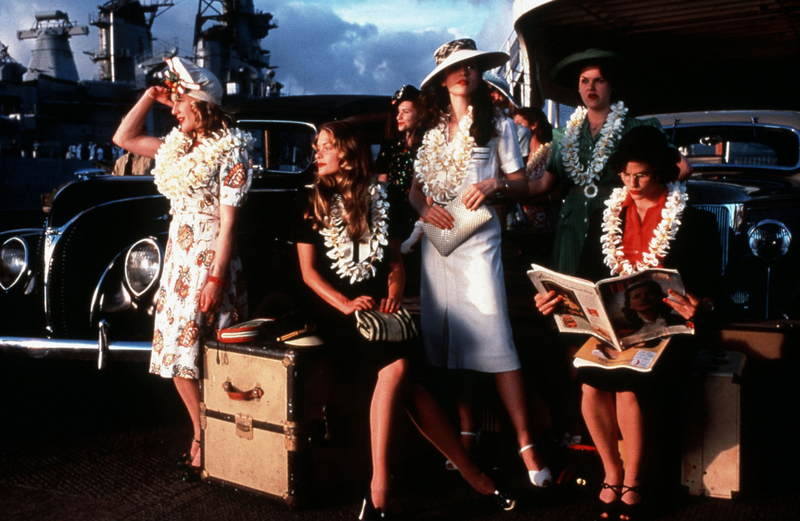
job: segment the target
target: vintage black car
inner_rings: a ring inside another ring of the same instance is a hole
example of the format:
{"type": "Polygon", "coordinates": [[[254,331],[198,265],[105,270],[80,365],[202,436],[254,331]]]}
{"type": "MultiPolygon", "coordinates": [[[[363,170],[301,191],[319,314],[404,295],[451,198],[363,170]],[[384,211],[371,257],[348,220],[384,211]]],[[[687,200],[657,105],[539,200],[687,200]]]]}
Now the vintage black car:
{"type": "MultiPolygon", "coordinates": [[[[38,356],[94,357],[102,367],[107,358],[146,360],[151,347],[154,295],[160,273],[169,220],[169,202],[156,191],[152,176],[111,176],[102,171],[78,171],[76,180],[57,189],[49,205],[44,228],[6,231],[0,235],[0,347],[3,351],[24,352],[38,356]]],[[[251,132],[257,143],[253,154],[254,180],[248,201],[241,212],[237,245],[244,264],[251,312],[259,313],[258,306],[269,305],[271,295],[291,296],[301,286],[291,232],[307,198],[304,187],[311,182],[312,143],[318,123],[345,118],[357,122],[375,148],[387,137],[389,98],[377,96],[303,96],[263,99],[227,107],[237,120],[237,126],[251,132]]]]}

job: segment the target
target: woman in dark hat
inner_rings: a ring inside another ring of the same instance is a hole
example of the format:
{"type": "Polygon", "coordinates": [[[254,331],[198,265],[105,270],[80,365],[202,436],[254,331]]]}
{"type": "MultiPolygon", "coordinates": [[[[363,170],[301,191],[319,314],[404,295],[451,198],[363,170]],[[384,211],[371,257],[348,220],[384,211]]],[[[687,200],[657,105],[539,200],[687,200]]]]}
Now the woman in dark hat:
{"type": "Polygon", "coordinates": [[[166,86],[150,87],[123,120],[113,139],[115,144],[133,153],[155,159],[154,180],[158,190],[170,200],[171,220],[155,314],[155,326],[150,372],[172,379],[190,415],[194,427],[191,450],[178,461],[185,481],[199,481],[201,464],[200,445],[201,430],[199,400],[200,361],[202,340],[218,330],[241,321],[247,313],[247,298],[242,281],[242,266],[235,249],[238,214],[251,184],[252,169],[249,157],[254,139],[247,133],[228,126],[230,120],[220,107],[223,90],[219,81],[211,72],[179,57],[167,59],[166,86]],[[143,134],[146,115],[156,102],[170,106],[179,124],[163,140],[143,134]]]}
{"type": "Polygon", "coordinates": [[[392,96],[392,103],[397,124],[398,138],[383,142],[375,163],[376,172],[380,174],[380,181],[389,182],[399,187],[404,193],[408,193],[411,187],[413,176],[413,168],[416,152],[422,141],[424,130],[421,125],[422,121],[422,108],[419,102],[420,91],[412,85],[405,85],[392,96]]]}
{"type": "MultiPolygon", "coordinates": [[[[630,116],[623,102],[618,100],[620,58],[617,54],[595,49],[568,56],[553,68],[551,75],[557,83],[570,87],[577,83],[583,105],[576,109],[566,126],[555,130],[552,154],[543,177],[530,187],[532,197],[549,194],[559,183],[565,198],[556,232],[552,269],[565,274],[575,274],[588,227],[588,218],[594,210],[603,206],[603,200],[619,182],[607,164],[621,137],[633,128],[644,125],[662,128],[655,118],[641,120],[630,116]]],[[[681,180],[691,174],[691,166],[680,156],[681,180]]]]}
{"type": "MultiPolygon", "coordinates": [[[[516,432],[522,458],[535,485],[546,486],[553,479],[534,448],[520,362],[514,345],[508,313],[500,248],[501,225],[494,210],[488,207],[491,217],[447,256],[441,254],[425,236],[422,246],[421,322],[426,361],[435,367],[491,373],[516,432]]],[[[432,87],[429,109],[435,116],[436,126],[426,133],[415,164],[416,173],[409,200],[425,222],[441,229],[452,229],[453,218],[443,206],[459,197],[466,210],[476,210],[494,193],[499,192],[512,199],[527,196],[527,186],[513,122],[493,108],[487,85],[481,78],[481,72],[497,67],[509,60],[506,53],[478,51],[474,41],[465,38],[443,45],[434,54],[438,66],[422,82],[422,88],[432,87]]],[[[462,429],[466,441],[474,431],[462,413],[462,429]]]]}
{"type": "MultiPolygon", "coordinates": [[[[599,198],[606,209],[593,212],[589,225],[589,231],[579,264],[578,275],[591,281],[638,272],[650,268],[677,269],[688,292],[684,296],[671,290],[661,301],[686,321],[693,321],[699,333],[708,328],[719,286],[721,258],[716,220],[712,214],[688,206],[685,189],[678,180],[679,153],[668,145],[667,139],[659,129],[641,125],[624,135],[609,162],[612,170],[623,182],[624,187],[614,189],[609,199],[599,198]]],[[[680,437],[668,429],[675,424],[674,413],[666,410],[679,407],[680,383],[692,358],[686,344],[693,337],[676,335],[650,374],[623,369],[613,370],[584,367],[577,369],[578,381],[582,383],[582,410],[585,422],[603,463],[605,477],[599,498],[598,519],[633,520],[640,512],[643,461],[646,451],[645,420],[659,420],[664,427],[651,431],[660,433],[659,454],[670,452],[668,443],[680,437]],[[618,444],[620,433],[624,440],[626,456],[624,470],[618,444]],[[654,400],[664,401],[656,406],[654,400]]],[[[551,292],[534,296],[537,307],[544,315],[550,315],[560,304],[562,298],[551,292]]]]}

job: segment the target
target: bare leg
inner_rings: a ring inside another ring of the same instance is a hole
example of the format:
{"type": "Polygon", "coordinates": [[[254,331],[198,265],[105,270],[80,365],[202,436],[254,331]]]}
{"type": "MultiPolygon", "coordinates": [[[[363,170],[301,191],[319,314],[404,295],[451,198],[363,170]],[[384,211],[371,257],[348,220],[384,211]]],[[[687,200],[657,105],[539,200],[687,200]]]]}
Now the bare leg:
{"type": "Polygon", "coordinates": [[[405,403],[408,412],[412,420],[423,435],[446,457],[454,464],[467,482],[477,491],[482,494],[492,494],[496,488],[491,478],[484,473],[470,460],[469,455],[463,444],[447,419],[446,415],[436,400],[421,386],[413,382],[408,385],[405,403]]]}
{"type": "MultiPolygon", "coordinates": [[[[603,463],[605,475],[605,483],[614,486],[620,485],[623,481],[623,469],[618,446],[619,434],[614,393],[601,391],[584,383],[582,387],[583,396],[582,403],[582,410],[585,422],[603,463]]],[[[618,499],[615,490],[606,488],[601,491],[600,499],[608,504],[618,499]]]]}
{"type": "MultiPolygon", "coordinates": [[[[192,421],[194,434],[193,435],[194,439],[201,440],[200,415],[200,401],[199,380],[181,378],[176,376],[173,380],[177,390],[185,405],[192,421]]],[[[201,459],[200,448],[198,444],[192,443],[190,455],[193,457],[192,466],[201,466],[201,459]]]]}
{"type": "MultiPolygon", "coordinates": [[[[521,369],[496,374],[495,378],[498,391],[511,420],[517,436],[518,443],[521,448],[530,447],[533,443],[533,439],[530,433],[529,418],[521,369]]],[[[532,448],[523,451],[521,455],[527,469],[537,471],[544,469],[544,464],[537,452],[532,448]]]]}
{"type": "MultiPolygon", "coordinates": [[[[625,443],[626,455],[626,460],[623,484],[627,487],[637,487],[641,485],[641,476],[642,460],[644,452],[644,426],[642,412],[635,394],[629,391],[617,393],[616,401],[617,407],[617,421],[625,443]]],[[[636,504],[642,499],[637,491],[629,490],[622,496],[622,501],[629,504],[636,504]]]]}
{"type": "Polygon", "coordinates": [[[379,371],[377,384],[373,393],[370,410],[370,429],[373,473],[370,490],[374,507],[384,510],[387,503],[390,478],[390,459],[389,448],[391,432],[394,425],[401,395],[410,365],[408,360],[400,359],[385,367],[379,371]]]}

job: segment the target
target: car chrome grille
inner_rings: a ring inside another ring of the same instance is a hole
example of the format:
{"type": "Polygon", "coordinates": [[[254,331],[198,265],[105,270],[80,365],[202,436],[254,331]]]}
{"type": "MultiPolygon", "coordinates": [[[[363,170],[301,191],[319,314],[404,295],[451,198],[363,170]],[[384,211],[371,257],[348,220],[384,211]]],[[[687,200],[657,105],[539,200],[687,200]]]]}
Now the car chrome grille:
{"type": "Polygon", "coordinates": [[[728,260],[729,238],[732,230],[731,217],[731,212],[727,206],[717,205],[708,205],[700,204],[693,207],[712,213],[716,218],[720,235],[720,239],[722,250],[722,260],[721,273],[724,273],[728,260]]]}

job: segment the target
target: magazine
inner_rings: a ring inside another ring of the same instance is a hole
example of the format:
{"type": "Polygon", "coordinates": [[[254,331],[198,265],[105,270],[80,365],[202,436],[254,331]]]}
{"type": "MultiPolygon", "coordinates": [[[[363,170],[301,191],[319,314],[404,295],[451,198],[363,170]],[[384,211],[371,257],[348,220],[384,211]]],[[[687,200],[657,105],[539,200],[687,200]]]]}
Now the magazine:
{"type": "Polygon", "coordinates": [[[670,340],[670,336],[645,342],[621,351],[616,350],[606,343],[593,338],[589,339],[576,354],[573,361],[574,367],[599,367],[605,369],[613,369],[622,368],[635,370],[641,372],[650,372],[670,340]]]}
{"type": "Polygon", "coordinates": [[[554,292],[563,299],[553,315],[560,331],[565,332],[589,334],[609,344],[620,351],[649,340],[677,334],[694,334],[694,325],[676,312],[662,300],[668,297],[668,289],[684,295],[685,291],[680,275],[676,270],[662,269],[649,269],[631,274],[602,280],[596,284],[576,277],[564,275],[534,264],[527,274],[540,293],[554,292]]]}

